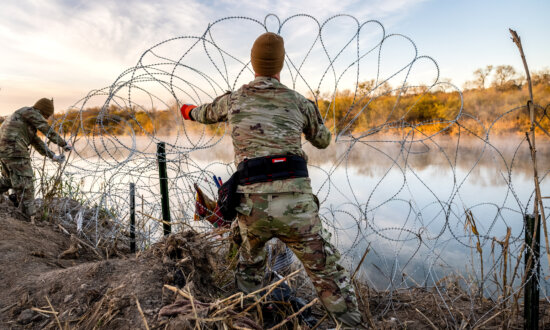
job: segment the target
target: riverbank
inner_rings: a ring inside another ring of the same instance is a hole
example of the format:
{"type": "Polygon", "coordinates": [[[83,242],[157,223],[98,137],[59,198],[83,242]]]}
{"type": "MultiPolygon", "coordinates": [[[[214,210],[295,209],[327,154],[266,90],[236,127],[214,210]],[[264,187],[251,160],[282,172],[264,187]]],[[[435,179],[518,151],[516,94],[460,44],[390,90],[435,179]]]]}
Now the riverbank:
{"type": "MultiPolygon", "coordinates": [[[[149,328],[190,329],[198,325],[201,329],[263,329],[279,325],[283,329],[309,329],[287,303],[273,303],[273,295],[258,304],[254,298],[239,295],[232,282],[234,263],[226,258],[228,240],[223,232],[196,233],[190,230],[174,234],[136,254],[131,254],[121,241],[117,244],[95,247],[84,240],[81,234],[56,222],[54,216],[34,224],[27,222],[12,208],[3,203],[0,207],[0,289],[3,293],[0,302],[0,323],[2,328],[19,329],[57,328],[68,329],[114,328],[123,329],[149,328]]],[[[515,309],[475,295],[465,289],[464,277],[447,276],[432,287],[411,287],[390,291],[377,291],[369,288],[359,279],[355,280],[361,309],[367,324],[377,329],[472,328],[520,328],[523,324],[521,305],[515,309]]],[[[324,310],[315,300],[311,285],[298,263],[286,273],[288,284],[305,303],[313,302],[309,315],[319,322],[318,330],[335,327],[330,318],[324,318],[324,310]]],[[[549,304],[541,300],[541,329],[550,326],[549,304]]]]}

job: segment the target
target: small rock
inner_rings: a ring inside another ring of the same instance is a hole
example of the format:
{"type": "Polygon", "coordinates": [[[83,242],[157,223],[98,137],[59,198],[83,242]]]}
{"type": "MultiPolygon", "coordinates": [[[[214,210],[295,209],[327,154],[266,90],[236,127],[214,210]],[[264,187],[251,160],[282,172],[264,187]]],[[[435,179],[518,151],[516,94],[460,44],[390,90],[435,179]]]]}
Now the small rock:
{"type": "Polygon", "coordinates": [[[22,325],[28,324],[31,322],[35,314],[31,309],[26,309],[22,311],[17,319],[17,322],[20,324],[24,324],[22,325]]]}
{"type": "Polygon", "coordinates": [[[66,303],[70,301],[73,297],[73,296],[74,295],[70,294],[66,296],[65,295],[64,302],[65,303],[66,303]]]}

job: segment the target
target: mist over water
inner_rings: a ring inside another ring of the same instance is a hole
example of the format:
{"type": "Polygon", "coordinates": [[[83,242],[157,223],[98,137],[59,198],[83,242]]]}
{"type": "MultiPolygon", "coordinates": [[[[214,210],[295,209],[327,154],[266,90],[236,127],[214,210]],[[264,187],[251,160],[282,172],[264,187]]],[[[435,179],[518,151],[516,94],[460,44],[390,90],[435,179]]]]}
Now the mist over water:
{"type": "MultiPolygon", "coordinates": [[[[366,176],[380,175],[387,166],[396,165],[394,159],[399,165],[408,162],[410,166],[419,169],[433,167],[443,170],[447,169],[450,165],[462,168],[470,168],[479,166],[506,170],[506,166],[513,167],[513,171],[531,175],[533,170],[529,148],[524,136],[514,135],[494,138],[487,142],[478,138],[460,138],[444,136],[424,142],[408,143],[390,136],[369,141],[349,142],[343,141],[337,142],[333,141],[326,149],[317,149],[308,143],[303,144],[310,165],[321,166],[338,162],[345,156],[346,163],[361,170],[366,176]]],[[[152,156],[156,155],[156,142],[164,142],[179,152],[188,150],[195,159],[203,161],[220,161],[226,163],[232,162],[234,156],[232,143],[228,136],[189,135],[189,139],[184,136],[157,136],[153,139],[143,136],[112,136],[93,139],[80,139],[75,142],[75,152],[79,158],[97,157],[98,153],[103,157],[121,160],[130,156],[133,152],[146,153],[152,156]]],[[[537,142],[537,155],[539,167],[550,160],[550,141],[544,139],[537,142]]],[[[481,170],[474,169],[473,174],[481,170]]]]}

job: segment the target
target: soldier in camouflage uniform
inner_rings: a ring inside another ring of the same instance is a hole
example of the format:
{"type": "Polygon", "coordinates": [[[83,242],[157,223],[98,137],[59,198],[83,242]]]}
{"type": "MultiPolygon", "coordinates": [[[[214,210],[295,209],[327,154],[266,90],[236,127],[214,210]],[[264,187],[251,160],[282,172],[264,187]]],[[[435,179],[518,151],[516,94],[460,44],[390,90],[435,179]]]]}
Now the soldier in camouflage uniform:
{"type": "Polygon", "coordinates": [[[12,189],[17,197],[14,201],[15,206],[21,204],[23,213],[30,217],[34,216],[34,197],[33,174],[29,149],[30,144],[42,155],[60,163],[66,159],[64,155],[55,155],[37,135],[37,130],[43,133],[51,141],[63,147],[65,151],[71,150],[71,146],[53,130],[49,126],[46,119],[52,115],[54,111],[53,100],[42,98],[35,103],[33,107],[24,107],[17,110],[3,122],[0,128],[0,161],[2,169],[2,176],[0,180],[0,194],[12,189]]]}
{"type": "MultiPolygon", "coordinates": [[[[321,302],[334,317],[347,326],[360,327],[361,317],[357,307],[356,297],[347,271],[338,264],[341,254],[331,245],[329,233],[324,230],[318,213],[319,201],[312,191],[310,180],[307,176],[238,186],[237,191],[242,194],[241,204],[237,207],[238,219],[242,242],[236,276],[237,286],[244,292],[252,292],[262,287],[265,273],[266,253],[263,245],[275,236],[289,246],[303,264],[315,287],[321,302]]],[[[284,56],[283,38],[273,33],[265,33],[256,40],[251,52],[251,60],[256,76],[254,80],[234,92],[229,92],[216,98],[212,103],[199,106],[184,105],[181,110],[184,118],[206,124],[229,122],[232,128],[231,133],[237,164],[246,159],[277,155],[298,155],[307,160],[307,156],[302,149],[301,134],[316,148],[325,148],[330,144],[331,134],[324,124],[316,105],[298,93],[288,88],[279,82],[284,56]]]]}

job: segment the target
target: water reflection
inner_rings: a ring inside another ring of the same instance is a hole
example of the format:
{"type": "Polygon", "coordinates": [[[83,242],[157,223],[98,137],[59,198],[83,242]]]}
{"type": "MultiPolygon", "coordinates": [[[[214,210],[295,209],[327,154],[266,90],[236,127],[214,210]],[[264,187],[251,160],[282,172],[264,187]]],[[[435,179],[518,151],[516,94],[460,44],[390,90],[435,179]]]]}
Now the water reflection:
{"type": "MultiPolygon", "coordinates": [[[[486,141],[473,137],[441,137],[414,143],[389,137],[370,141],[333,143],[325,150],[317,150],[306,144],[313,187],[322,203],[321,214],[337,245],[350,265],[357,265],[368,245],[371,249],[360,272],[376,287],[410,285],[412,281],[428,285],[437,281],[444,273],[468,271],[476,280],[481,280],[480,258],[476,246],[477,239],[470,229],[465,229],[467,211],[471,212],[476,223],[485,264],[483,280],[498,271],[493,263],[498,261],[500,251],[494,249],[494,238],[502,240],[509,226],[512,231],[510,246],[512,259],[517,257],[523,240],[523,214],[532,211],[534,185],[532,164],[527,142],[520,135],[486,141]],[[491,250],[496,251],[495,262],[490,255],[491,250]]],[[[160,215],[155,141],[148,138],[117,137],[110,139],[84,140],[76,143],[76,154],[68,170],[69,174],[89,179],[86,190],[99,194],[108,186],[109,206],[122,209],[118,213],[123,218],[127,211],[127,182],[134,181],[142,198],[136,208],[144,207],[152,215],[160,215]]],[[[190,187],[196,181],[213,196],[217,191],[211,178],[214,173],[225,181],[233,170],[233,149],[228,137],[189,137],[198,148],[191,148],[184,137],[158,137],[167,143],[171,199],[173,219],[192,221],[194,193],[190,187]]],[[[542,193],[548,195],[549,141],[537,141],[538,161],[542,193]]],[[[549,268],[543,259],[542,271],[545,277],[549,268]]]]}

